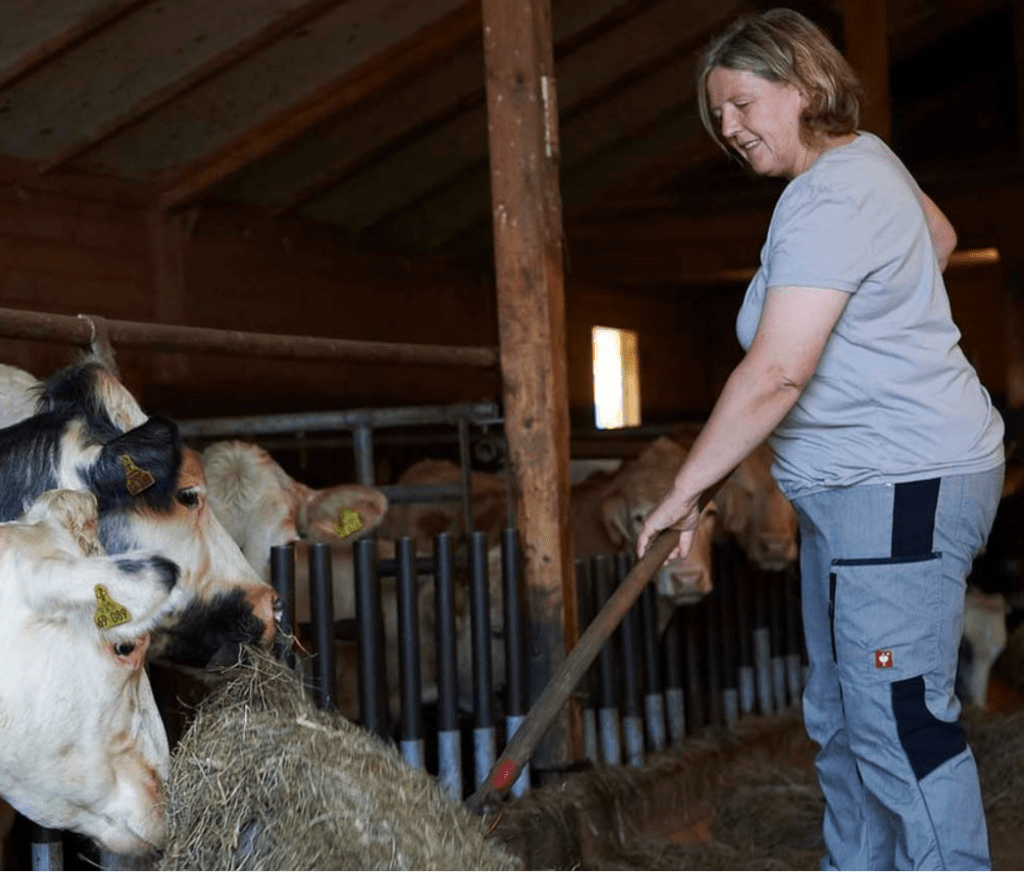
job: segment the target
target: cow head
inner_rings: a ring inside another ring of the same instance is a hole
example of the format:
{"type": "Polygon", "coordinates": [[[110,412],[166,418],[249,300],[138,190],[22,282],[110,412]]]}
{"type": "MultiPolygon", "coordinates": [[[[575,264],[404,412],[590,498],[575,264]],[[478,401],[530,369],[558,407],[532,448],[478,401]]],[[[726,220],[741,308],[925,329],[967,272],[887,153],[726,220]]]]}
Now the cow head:
{"type": "Polygon", "coordinates": [[[0,793],[18,810],[41,825],[79,831],[117,853],[138,853],[160,845],[164,837],[162,787],[169,765],[168,742],[143,666],[150,631],[164,614],[178,577],[176,565],[152,552],[133,552],[116,557],[103,555],[96,536],[97,510],[95,497],[86,492],[57,490],[44,492],[19,520],[0,524],[0,653],[5,667],[0,674],[0,793]]]}
{"type": "Polygon", "coordinates": [[[716,497],[720,512],[720,529],[726,534],[734,537],[752,562],[764,570],[777,571],[795,563],[798,557],[798,523],[795,510],[779,489],[771,474],[772,454],[768,443],[763,443],[746,457],[723,484],[716,497]]]}
{"type": "MultiPolygon", "coordinates": [[[[351,543],[378,527],[388,507],[387,497],[377,489],[354,484],[344,484],[322,489],[314,489],[291,478],[264,449],[256,445],[239,441],[224,441],[211,444],[203,452],[201,461],[209,488],[211,507],[249,562],[264,579],[269,579],[271,546],[310,542],[331,544],[333,555],[334,603],[336,618],[352,618],[355,612],[351,543]]],[[[296,557],[296,621],[309,620],[308,584],[304,575],[307,562],[304,549],[299,548],[296,557]]]]}
{"type": "MultiPolygon", "coordinates": [[[[661,436],[652,442],[635,458],[625,461],[616,472],[591,479],[573,486],[570,510],[576,556],[582,558],[597,554],[632,550],[645,519],[671,489],[676,475],[688,452],[674,441],[661,436]]],[[[656,579],[659,623],[663,628],[676,606],[694,603],[713,589],[712,541],[718,510],[713,500],[702,510],[689,552],[685,559],[674,558],[659,569],[656,579]]]]}
{"type": "Polygon", "coordinates": [[[150,654],[194,666],[234,661],[239,644],[270,642],[276,632],[274,591],[258,577],[206,504],[205,478],[196,454],[182,447],[176,425],[165,419],[147,416],[113,374],[96,362],[84,362],[64,369],[42,384],[36,415],[0,431],[3,488],[0,492],[0,518],[13,519],[42,489],[58,487],[92,491],[99,501],[99,539],[109,554],[142,548],[158,550],[181,567],[181,580],[171,598],[171,607],[154,633],[150,654]]]}

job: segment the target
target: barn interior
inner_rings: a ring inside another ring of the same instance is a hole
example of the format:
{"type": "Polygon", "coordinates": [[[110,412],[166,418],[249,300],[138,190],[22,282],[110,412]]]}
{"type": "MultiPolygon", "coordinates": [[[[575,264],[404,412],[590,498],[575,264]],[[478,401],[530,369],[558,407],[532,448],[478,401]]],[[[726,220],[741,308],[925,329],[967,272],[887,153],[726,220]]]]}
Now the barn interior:
{"type": "MultiPolygon", "coordinates": [[[[776,5],[738,0],[527,0],[10,0],[0,14],[0,361],[44,377],[110,330],[121,377],[145,408],[180,420],[492,401],[502,410],[527,552],[526,585],[560,593],[541,618],[559,614],[561,596],[572,600],[566,518],[570,458],[630,452],[633,440],[703,420],[741,352],[732,327],[782,183],[754,179],[710,141],[697,116],[694,78],[703,47],[739,15],[776,5]],[[639,426],[609,433],[595,428],[592,331],[596,325],[636,332],[639,426]],[[333,341],[340,346],[318,358],[287,348],[239,350],[227,342],[229,332],[333,341]],[[411,364],[384,348],[438,345],[440,361],[420,353],[411,364]],[[136,342],[126,324],[161,327],[136,342]],[[375,346],[361,360],[346,341],[375,346]],[[507,141],[518,123],[524,143],[507,141]]],[[[1005,416],[1012,441],[1024,394],[1020,330],[1024,231],[1019,204],[1024,177],[1024,4],[1007,0],[836,0],[789,3],[821,25],[849,57],[869,94],[861,125],[885,138],[957,229],[959,243],[945,276],[963,348],[1005,416]]],[[[320,487],[356,475],[349,434],[295,434],[263,441],[294,477],[320,487]]],[[[397,436],[376,446],[377,484],[388,484],[406,463],[424,454],[458,456],[454,435],[430,431],[428,447],[397,436]]]]}

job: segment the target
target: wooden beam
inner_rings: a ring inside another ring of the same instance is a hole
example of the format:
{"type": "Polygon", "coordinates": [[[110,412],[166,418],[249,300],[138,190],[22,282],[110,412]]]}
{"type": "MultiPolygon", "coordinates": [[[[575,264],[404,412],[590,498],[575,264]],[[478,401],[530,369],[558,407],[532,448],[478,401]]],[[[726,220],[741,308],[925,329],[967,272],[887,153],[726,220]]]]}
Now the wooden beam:
{"type": "Polygon", "coordinates": [[[288,33],[320,16],[345,0],[310,0],[304,4],[271,21],[242,41],[214,56],[148,95],[124,111],[102,121],[57,153],[39,164],[39,171],[44,173],[52,172],[140,121],[178,97],[219,73],[251,56],[288,33]]]}
{"type": "MultiPolygon", "coordinates": [[[[506,434],[517,495],[517,518],[523,536],[526,598],[530,617],[531,647],[542,660],[531,669],[531,701],[536,700],[579,636],[573,560],[568,536],[569,464],[569,428],[561,210],[558,182],[559,136],[551,31],[550,0],[482,0],[491,172],[492,212],[506,434]]],[[[568,710],[558,717],[541,754],[540,766],[558,765],[579,754],[568,710]]]]}
{"type": "Polygon", "coordinates": [[[34,46],[12,62],[4,69],[0,71],[0,89],[6,88],[42,64],[53,60],[79,43],[150,0],[108,0],[88,12],[73,25],[34,46]]]}
{"type": "Polygon", "coordinates": [[[844,0],[843,6],[845,26],[846,57],[858,75],[867,97],[866,103],[862,108],[861,127],[874,133],[886,141],[890,141],[892,128],[889,83],[890,64],[889,59],[887,21],[887,0],[844,0]]]}
{"type": "Polygon", "coordinates": [[[358,66],[345,75],[327,83],[285,112],[279,113],[234,138],[217,151],[198,160],[184,172],[170,177],[157,198],[162,209],[181,208],[197,201],[218,185],[251,164],[261,160],[335,116],[352,109],[387,88],[430,67],[478,32],[480,25],[480,5],[478,0],[469,0],[460,7],[408,39],[403,40],[358,66]]]}

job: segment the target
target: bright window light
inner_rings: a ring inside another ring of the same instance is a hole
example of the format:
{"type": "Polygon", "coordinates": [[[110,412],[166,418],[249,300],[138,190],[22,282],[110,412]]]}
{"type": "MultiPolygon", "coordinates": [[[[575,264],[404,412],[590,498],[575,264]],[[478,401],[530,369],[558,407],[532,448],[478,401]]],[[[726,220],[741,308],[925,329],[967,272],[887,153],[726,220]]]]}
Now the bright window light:
{"type": "Polygon", "coordinates": [[[639,377],[637,334],[633,331],[602,327],[592,327],[593,368],[595,404],[595,421],[597,429],[611,429],[640,425],[639,377]]]}

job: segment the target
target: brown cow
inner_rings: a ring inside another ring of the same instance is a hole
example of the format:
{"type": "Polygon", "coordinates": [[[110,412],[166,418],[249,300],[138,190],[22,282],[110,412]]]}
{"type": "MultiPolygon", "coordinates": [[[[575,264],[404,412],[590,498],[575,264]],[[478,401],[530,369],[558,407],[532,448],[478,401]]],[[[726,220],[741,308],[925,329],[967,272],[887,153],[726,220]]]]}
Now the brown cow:
{"type": "MultiPolygon", "coordinates": [[[[686,451],[676,442],[666,437],[659,437],[645,448],[638,457],[625,460],[617,472],[599,476],[574,485],[571,490],[570,521],[575,557],[579,559],[598,554],[612,554],[633,549],[644,519],[669,491],[678,470],[686,456],[686,451]]],[[[659,632],[663,630],[676,607],[696,602],[712,590],[712,544],[718,511],[713,499],[702,512],[689,554],[685,560],[674,559],[659,571],[657,578],[659,632]]]]}

